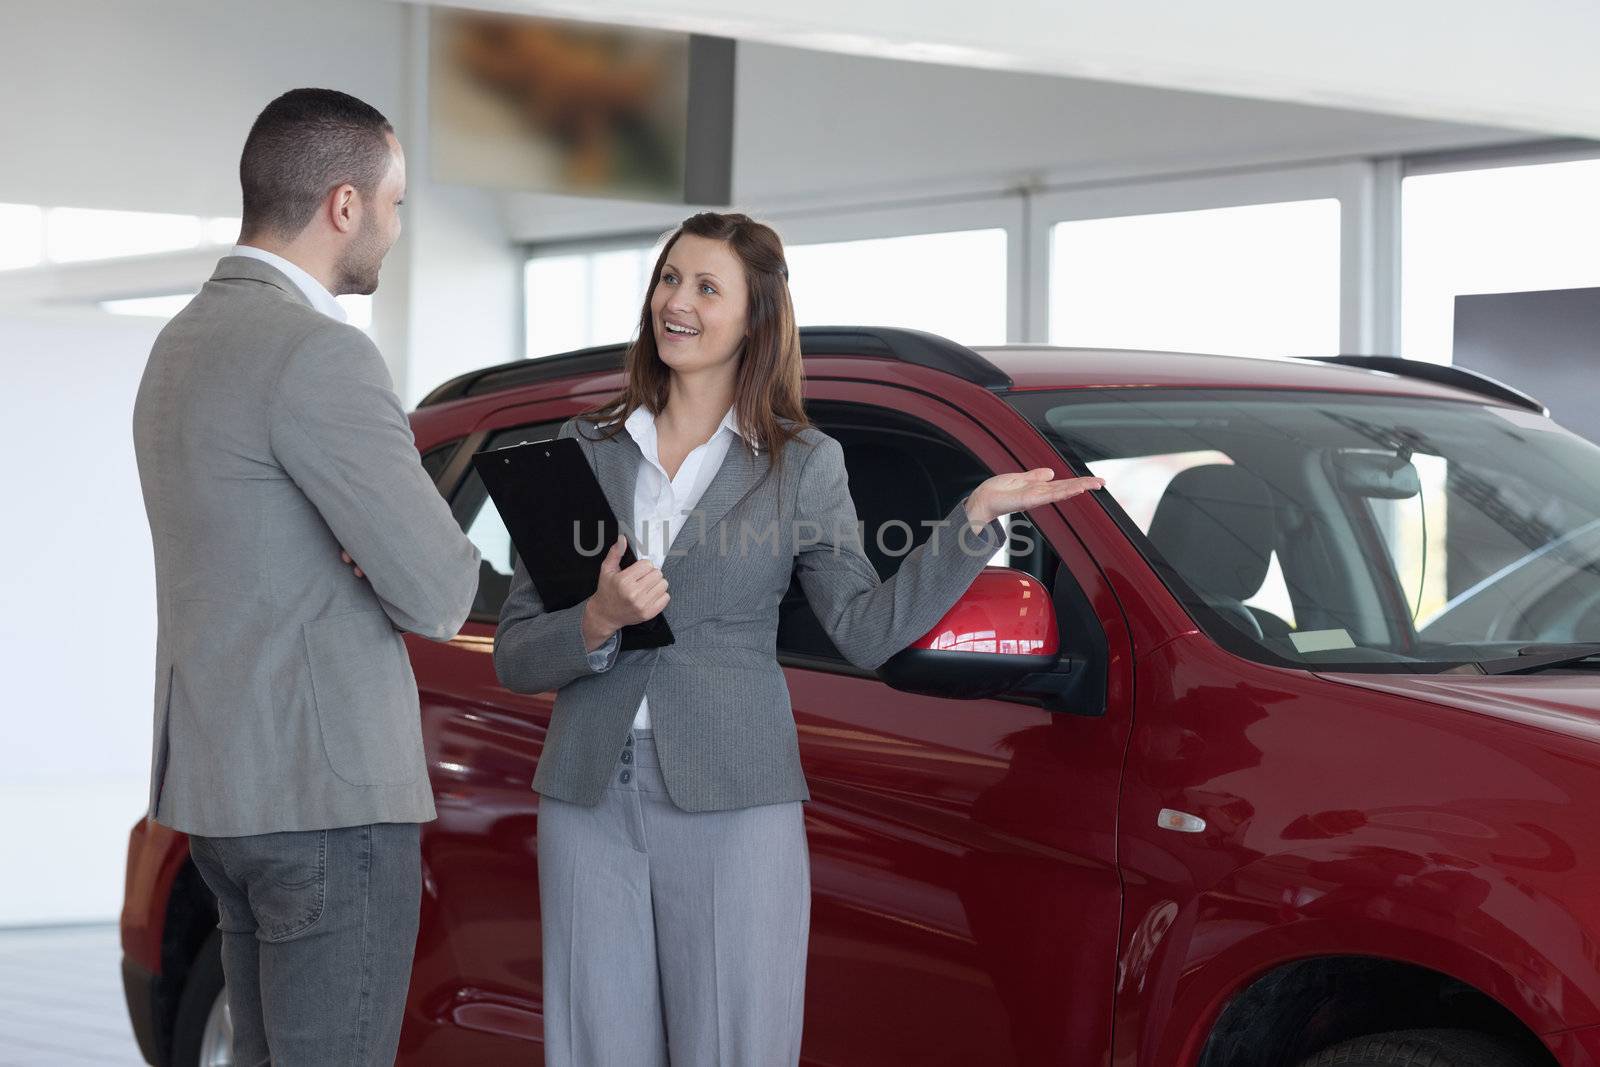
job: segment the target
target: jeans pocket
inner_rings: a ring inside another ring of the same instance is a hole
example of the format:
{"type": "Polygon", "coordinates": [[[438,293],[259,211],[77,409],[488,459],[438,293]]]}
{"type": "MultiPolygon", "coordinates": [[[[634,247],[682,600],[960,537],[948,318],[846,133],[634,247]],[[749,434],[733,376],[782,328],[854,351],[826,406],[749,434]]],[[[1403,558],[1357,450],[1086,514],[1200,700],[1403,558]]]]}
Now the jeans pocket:
{"type": "Polygon", "coordinates": [[[328,830],[263,835],[254,839],[256,847],[247,885],[247,892],[261,941],[272,943],[287,941],[306,932],[320,920],[326,905],[328,830]]]}

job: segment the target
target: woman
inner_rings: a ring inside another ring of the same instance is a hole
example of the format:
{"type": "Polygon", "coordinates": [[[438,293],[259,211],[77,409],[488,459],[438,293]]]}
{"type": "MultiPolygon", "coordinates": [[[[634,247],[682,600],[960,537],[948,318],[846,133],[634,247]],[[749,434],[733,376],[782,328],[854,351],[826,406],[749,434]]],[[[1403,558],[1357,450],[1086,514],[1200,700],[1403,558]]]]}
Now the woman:
{"type": "Polygon", "coordinates": [[[633,542],[639,561],[620,569],[621,538],[609,548],[594,595],[577,606],[546,612],[520,564],[501,614],[493,659],[502,684],[519,692],[559,691],[533,787],[541,793],[538,831],[546,1064],[795,1064],[799,1056],[810,899],[809,864],[800,802],[808,799],[786,685],[774,652],[779,604],[796,569],[816,615],[847,660],[871,669],[930,629],[977,576],[1004,538],[996,516],[1060,500],[1100,484],[1098,479],[1051,480],[1051,468],[990,477],[952,511],[942,532],[905,557],[898,574],[882,584],[861,549],[840,445],[808,424],[801,404],[801,358],[781,243],[774,231],[742,215],[705,213],[688,218],[663,248],[627,360],[627,385],[613,400],[562,427],[561,436],[576,437],[633,542]],[[676,639],[669,646],[621,649],[619,629],[664,613],[676,639]]]}

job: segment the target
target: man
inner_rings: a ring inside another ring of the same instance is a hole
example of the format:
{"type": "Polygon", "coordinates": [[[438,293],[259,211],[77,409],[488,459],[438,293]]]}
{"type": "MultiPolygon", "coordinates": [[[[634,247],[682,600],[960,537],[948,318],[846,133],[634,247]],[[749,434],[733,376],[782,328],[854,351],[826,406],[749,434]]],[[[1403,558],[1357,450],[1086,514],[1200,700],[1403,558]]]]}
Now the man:
{"type": "Polygon", "coordinates": [[[417,692],[400,630],[447,641],[466,619],[476,589],[478,556],[421,467],[407,420],[376,346],[345,319],[334,295],[375,291],[382,259],[398,236],[405,175],[402,149],[383,115],[355,98],[325,89],[298,89],[269,103],[250,131],[240,163],[244,210],[241,239],[193,301],[160,333],[141,382],[134,415],[136,453],[155,553],[159,623],[150,817],[189,835],[194,862],[216,896],[238,1064],[389,1065],[395,1058],[421,905],[419,823],[435,817],[423,750],[417,692]]]}

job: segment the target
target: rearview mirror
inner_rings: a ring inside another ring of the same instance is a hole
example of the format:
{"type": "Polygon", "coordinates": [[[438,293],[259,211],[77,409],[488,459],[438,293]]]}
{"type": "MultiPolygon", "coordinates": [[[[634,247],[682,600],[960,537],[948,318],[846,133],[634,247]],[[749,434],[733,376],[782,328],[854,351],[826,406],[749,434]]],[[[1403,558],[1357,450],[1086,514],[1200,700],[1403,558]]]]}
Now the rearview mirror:
{"type": "Polygon", "coordinates": [[[1027,573],[1007,567],[988,567],[929,632],[879,667],[878,676],[897,690],[966,700],[987,697],[1010,690],[1029,675],[1052,669],[1059,659],[1059,639],[1053,603],[1046,587],[1027,573]]]}
{"type": "Polygon", "coordinates": [[[1416,468],[1410,461],[1392,453],[1340,450],[1332,453],[1331,459],[1340,489],[1363,497],[1396,500],[1412,498],[1420,492],[1420,480],[1416,468]]]}

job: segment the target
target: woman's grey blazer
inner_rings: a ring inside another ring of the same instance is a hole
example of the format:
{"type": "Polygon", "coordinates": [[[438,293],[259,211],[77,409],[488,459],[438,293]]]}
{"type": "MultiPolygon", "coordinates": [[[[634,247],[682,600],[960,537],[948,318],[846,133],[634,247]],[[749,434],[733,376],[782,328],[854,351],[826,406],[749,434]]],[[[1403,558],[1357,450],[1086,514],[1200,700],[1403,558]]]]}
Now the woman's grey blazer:
{"type": "MultiPolygon", "coordinates": [[[[590,807],[600,801],[643,695],[647,696],[663,775],[672,802],[687,811],[721,810],[808,799],[785,677],[775,656],[779,607],[796,567],[808,602],[842,654],[856,666],[872,669],[928,631],[965,591],[1005,540],[998,521],[973,535],[960,502],[929,539],[906,556],[896,574],[882,583],[865,555],[841,448],[835,440],[813,427],[789,443],[776,476],[766,450],[756,455],[738,439],[676,538],[662,568],[672,598],[664,613],[676,640],[666,648],[623,650],[606,670],[591,669],[581,630],[583,604],[547,612],[520,561],[501,612],[493,654],[501,684],[518,693],[558,692],[533,787],[542,794],[590,807]]],[[[625,429],[602,441],[593,423],[567,420],[557,437],[576,437],[623,529],[633,530],[632,501],[642,452],[625,429]]]]}

